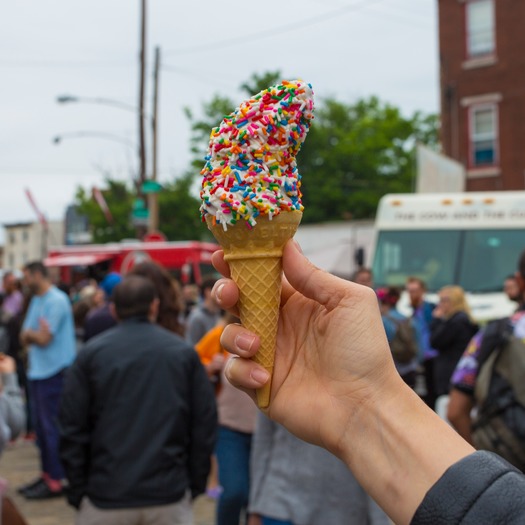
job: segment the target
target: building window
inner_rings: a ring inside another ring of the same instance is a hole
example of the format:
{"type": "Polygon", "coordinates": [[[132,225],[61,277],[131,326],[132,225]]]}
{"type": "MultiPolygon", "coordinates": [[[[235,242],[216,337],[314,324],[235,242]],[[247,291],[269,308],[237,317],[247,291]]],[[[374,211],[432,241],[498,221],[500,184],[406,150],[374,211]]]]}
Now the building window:
{"type": "Polygon", "coordinates": [[[473,167],[495,166],[498,162],[497,154],[498,144],[498,128],[497,121],[498,119],[497,106],[493,104],[489,105],[472,106],[470,109],[470,134],[471,156],[471,163],[473,167]]]}
{"type": "Polygon", "coordinates": [[[469,58],[493,54],[495,49],[494,0],[471,0],[466,5],[467,48],[467,54],[469,58]]]}
{"type": "Polygon", "coordinates": [[[25,244],[28,241],[29,235],[27,230],[23,230],[22,235],[22,240],[25,244]]]}

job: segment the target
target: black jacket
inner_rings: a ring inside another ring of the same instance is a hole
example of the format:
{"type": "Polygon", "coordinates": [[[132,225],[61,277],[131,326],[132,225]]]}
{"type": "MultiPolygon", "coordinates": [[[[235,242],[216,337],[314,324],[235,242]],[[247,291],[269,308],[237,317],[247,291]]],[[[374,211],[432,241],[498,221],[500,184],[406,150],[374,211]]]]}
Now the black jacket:
{"type": "Polygon", "coordinates": [[[217,419],[214,395],[210,383],[195,351],[179,337],[144,319],[131,319],[123,322],[89,341],[68,372],[59,412],[60,454],[69,484],[68,501],[77,508],[84,494],[99,508],[125,508],[168,504],[180,500],[188,489],[194,498],[205,490],[210,458],[214,447],[217,419]]]}
{"type": "Polygon", "coordinates": [[[411,525],[522,525],[525,521],[525,476],[497,455],[487,452],[477,452],[472,454],[450,467],[426,495],[411,521],[411,525]]]}
{"type": "Polygon", "coordinates": [[[437,396],[448,394],[450,387],[450,380],[453,373],[458,362],[466,348],[470,340],[478,330],[478,326],[471,321],[465,312],[459,311],[446,320],[438,318],[433,319],[430,326],[430,346],[439,352],[438,356],[435,358],[433,371],[434,375],[434,385],[437,396]]]}

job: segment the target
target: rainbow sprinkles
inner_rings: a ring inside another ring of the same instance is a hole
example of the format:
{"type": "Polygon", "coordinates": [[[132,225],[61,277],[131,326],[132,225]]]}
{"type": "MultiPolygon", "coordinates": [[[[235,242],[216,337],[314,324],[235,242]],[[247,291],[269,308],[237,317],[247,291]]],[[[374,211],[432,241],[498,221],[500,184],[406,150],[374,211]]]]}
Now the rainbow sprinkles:
{"type": "Polygon", "coordinates": [[[301,80],[287,81],[282,80],[281,84],[273,86],[245,101],[231,114],[225,117],[219,126],[212,130],[206,164],[202,170],[201,211],[203,219],[210,213],[225,229],[243,219],[249,228],[255,227],[259,215],[275,216],[284,211],[303,211],[300,188],[301,184],[296,162],[296,157],[309,129],[313,114],[313,92],[310,85],[301,80]]]}

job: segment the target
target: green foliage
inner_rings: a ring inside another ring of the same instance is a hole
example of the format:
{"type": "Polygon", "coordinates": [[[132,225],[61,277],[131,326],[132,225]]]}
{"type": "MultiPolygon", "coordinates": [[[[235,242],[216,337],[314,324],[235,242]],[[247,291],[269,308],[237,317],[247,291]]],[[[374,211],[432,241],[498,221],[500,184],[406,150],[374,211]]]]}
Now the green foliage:
{"type": "Polygon", "coordinates": [[[354,218],[373,218],[380,198],[387,193],[412,191],[415,174],[414,154],[416,142],[420,141],[432,145],[437,144],[437,118],[416,113],[412,118],[404,118],[397,107],[381,102],[374,96],[349,105],[331,98],[317,102],[314,122],[298,157],[299,172],[302,176],[303,203],[305,207],[303,222],[307,223],[354,218]]]}
{"type": "MultiPolygon", "coordinates": [[[[101,190],[114,219],[114,224],[109,224],[97,203],[92,197],[91,192],[79,186],[76,195],[76,205],[79,211],[87,216],[92,229],[94,243],[117,242],[124,238],[135,238],[137,234],[135,227],[131,223],[131,215],[135,194],[125,183],[107,178],[106,183],[107,187],[101,190]]],[[[202,225],[199,212],[200,200],[191,194],[191,187],[194,182],[194,176],[191,172],[171,182],[163,185],[163,189],[158,193],[159,213],[159,228],[169,240],[197,240],[201,238],[211,239],[206,227],[202,225]]]]}
{"type": "Polygon", "coordinates": [[[87,216],[90,224],[94,243],[117,242],[124,238],[133,238],[137,234],[131,224],[130,219],[134,198],[126,183],[121,181],[113,180],[108,177],[105,179],[106,188],[101,190],[113,217],[114,221],[111,223],[108,222],[97,202],[93,199],[91,191],[81,187],[78,187],[75,198],[75,203],[80,213],[87,216]]]}
{"type": "Polygon", "coordinates": [[[194,183],[194,175],[191,171],[183,176],[176,179],[172,182],[164,185],[164,190],[158,194],[159,204],[159,223],[161,231],[166,235],[169,240],[198,240],[202,238],[212,239],[206,227],[201,221],[199,210],[200,204],[200,200],[191,194],[191,188],[194,183]]]}

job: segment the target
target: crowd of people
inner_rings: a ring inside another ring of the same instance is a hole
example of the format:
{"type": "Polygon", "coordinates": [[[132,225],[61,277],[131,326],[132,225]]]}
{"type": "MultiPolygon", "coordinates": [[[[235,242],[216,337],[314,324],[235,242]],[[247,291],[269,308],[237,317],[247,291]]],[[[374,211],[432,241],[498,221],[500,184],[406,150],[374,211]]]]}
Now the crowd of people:
{"type": "MultiPolygon", "coordinates": [[[[87,280],[66,292],[53,284],[47,269],[41,262],[27,264],[21,277],[11,273],[4,275],[0,324],[0,370],[3,386],[0,403],[0,444],[24,432],[25,439],[35,439],[40,453],[41,474],[17,490],[27,499],[38,500],[63,496],[77,509],[76,525],[125,523],[192,524],[192,501],[201,494],[217,499],[216,521],[217,525],[308,525],[348,523],[389,524],[389,517],[400,523],[424,523],[440,495],[440,484],[450,470],[461,477],[481,460],[507,478],[514,473],[491,456],[472,460],[471,409],[475,406],[476,357],[482,350],[483,333],[473,320],[462,288],[449,285],[440,290],[438,304],[427,302],[425,283],[413,276],[405,283],[412,313],[406,318],[397,309],[401,291],[394,287],[376,289],[372,301],[373,275],[367,268],[357,270],[352,284],[312,269],[291,243],[285,252],[283,301],[299,301],[283,314],[276,352],[276,367],[290,367],[273,382],[271,407],[259,414],[250,397],[268,379],[267,373],[244,359],[257,350],[257,338],[240,327],[234,305],[238,297],[232,281],[212,278],[184,289],[163,267],[151,262],[140,263],[124,276],[109,272],[99,282],[87,280]],[[444,429],[416,403],[420,398],[435,411],[444,395],[449,397],[448,418],[458,433],[444,429]],[[342,399],[362,397],[360,384],[378,391],[361,399],[364,404],[384,392],[384,407],[370,406],[370,418],[342,399]],[[364,370],[354,370],[344,349],[351,343],[364,370]],[[395,489],[395,477],[414,479],[413,490],[395,489]],[[429,462],[424,457],[432,446],[446,447],[440,458],[429,462]],[[309,317],[304,297],[322,312],[309,317]],[[357,318],[346,313],[354,300],[360,305],[357,318]],[[411,437],[404,436],[403,424],[417,426],[411,437]],[[317,283],[299,279],[302,272],[321,280],[317,283]],[[420,451],[413,451],[416,438],[427,441],[420,451]],[[391,350],[391,360],[379,352],[386,344],[391,350]],[[329,329],[316,326],[325,314],[329,329]],[[292,361],[285,355],[295,348],[296,355],[292,361]],[[325,287],[321,298],[313,288],[325,287]],[[417,473],[418,462],[427,465],[417,473]]],[[[504,282],[509,297],[521,303],[525,289],[525,257],[522,269],[504,282]]],[[[511,324],[518,334],[525,331],[520,308],[511,324]]],[[[471,499],[479,496],[475,487],[458,505],[474,507],[471,499]]],[[[213,260],[218,270],[229,275],[219,253],[213,260]]],[[[435,519],[432,523],[475,523],[435,519]]]]}

